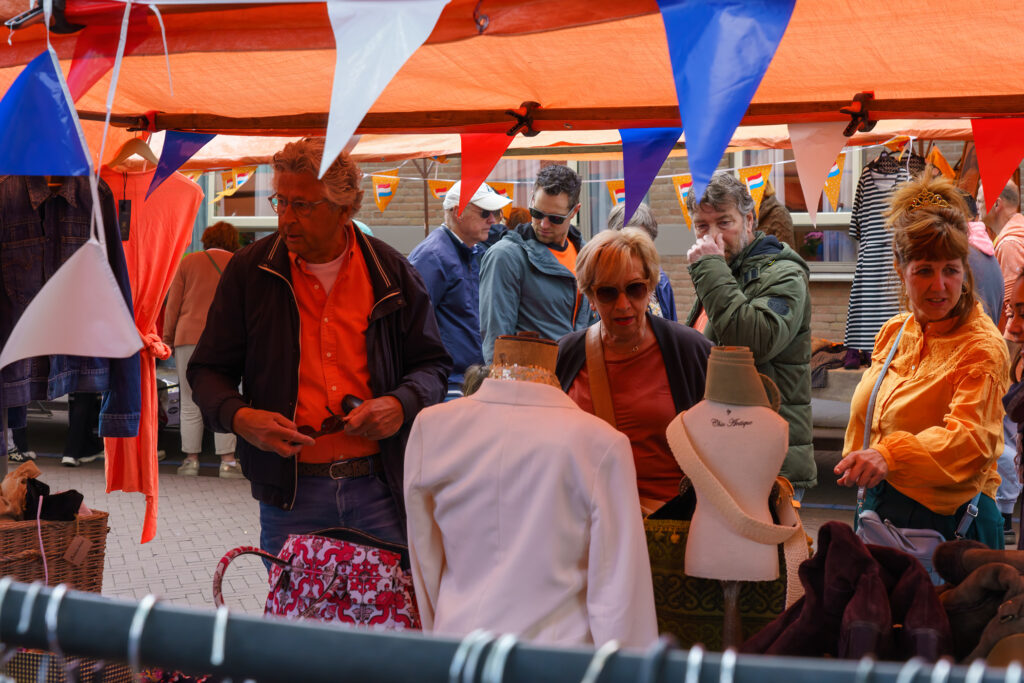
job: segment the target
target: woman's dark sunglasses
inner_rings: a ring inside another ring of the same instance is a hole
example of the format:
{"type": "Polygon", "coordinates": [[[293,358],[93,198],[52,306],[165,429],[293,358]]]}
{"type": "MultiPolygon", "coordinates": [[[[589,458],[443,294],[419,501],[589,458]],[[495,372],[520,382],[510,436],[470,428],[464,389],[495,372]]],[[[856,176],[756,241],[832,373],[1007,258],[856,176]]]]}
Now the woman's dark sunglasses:
{"type": "Polygon", "coordinates": [[[566,215],[548,214],[542,212],[530,206],[529,211],[533,219],[542,220],[546,217],[549,221],[549,222],[555,225],[561,225],[568,217],[569,219],[571,213],[566,215]]]}
{"type": "MultiPolygon", "coordinates": [[[[602,304],[612,304],[617,301],[622,290],[612,286],[602,286],[594,289],[595,298],[602,304]]],[[[647,283],[643,282],[634,282],[626,286],[624,292],[629,299],[636,301],[646,300],[649,295],[649,289],[647,283]]]]}

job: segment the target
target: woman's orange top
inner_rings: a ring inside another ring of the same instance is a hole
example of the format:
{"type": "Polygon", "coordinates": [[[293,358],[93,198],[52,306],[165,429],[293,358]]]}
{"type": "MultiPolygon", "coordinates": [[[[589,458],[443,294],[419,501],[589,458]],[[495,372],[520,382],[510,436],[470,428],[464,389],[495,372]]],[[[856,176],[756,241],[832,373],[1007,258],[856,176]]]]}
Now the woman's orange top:
{"type": "MultiPolygon", "coordinates": [[[[980,490],[994,499],[1000,480],[995,463],[1003,448],[1002,423],[1004,411],[1000,400],[1009,387],[1009,359],[1005,341],[978,303],[964,324],[952,330],[953,320],[927,324],[924,333],[915,319],[909,321],[876,398],[869,445],[883,456],[889,468],[886,480],[896,489],[938,514],[953,514],[959,506],[971,499],[980,490]]],[[[899,315],[886,322],[876,337],[871,366],[865,372],[851,400],[851,416],[845,439],[843,455],[862,449],[865,415],[870,394],[886,357],[908,313],[899,315]]]]}

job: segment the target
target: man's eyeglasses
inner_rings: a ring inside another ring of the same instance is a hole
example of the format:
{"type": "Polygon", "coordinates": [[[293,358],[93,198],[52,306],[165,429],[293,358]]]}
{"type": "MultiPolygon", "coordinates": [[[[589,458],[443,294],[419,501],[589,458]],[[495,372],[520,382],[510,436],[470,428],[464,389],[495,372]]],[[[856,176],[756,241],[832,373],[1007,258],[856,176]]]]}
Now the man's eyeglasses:
{"type": "Polygon", "coordinates": [[[302,200],[289,200],[277,194],[268,197],[268,201],[276,214],[283,214],[290,205],[295,214],[300,217],[308,217],[311,213],[314,207],[328,201],[326,198],[315,202],[309,202],[302,200]]]}
{"type": "Polygon", "coordinates": [[[502,218],[502,214],[501,210],[489,210],[478,207],[480,211],[481,218],[485,220],[492,216],[494,217],[496,221],[500,221],[502,218]]]}
{"type": "Polygon", "coordinates": [[[567,219],[571,217],[572,212],[566,215],[546,214],[530,206],[529,211],[531,217],[537,220],[542,220],[546,217],[553,225],[561,225],[567,219]]]}
{"type": "MultiPolygon", "coordinates": [[[[594,289],[595,298],[602,304],[612,304],[617,301],[622,290],[612,286],[602,286],[594,289]]],[[[639,301],[646,300],[649,296],[649,289],[647,283],[643,282],[634,282],[626,286],[624,292],[628,298],[634,301],[639,301]]]]}

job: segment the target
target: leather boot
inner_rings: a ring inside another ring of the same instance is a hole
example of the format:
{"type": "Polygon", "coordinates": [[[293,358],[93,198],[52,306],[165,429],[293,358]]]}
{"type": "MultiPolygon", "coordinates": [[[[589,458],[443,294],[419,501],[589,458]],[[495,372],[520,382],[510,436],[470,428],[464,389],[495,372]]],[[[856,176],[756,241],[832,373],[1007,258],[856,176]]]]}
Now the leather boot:
{"type": "MultiPolygon", "coordinates": [[[[940,594],[940,599],[945,610],[952,630],[954,657],[958,660],[965,658],[979,645],[980,638],[1005,601],[1020,596],[1024,596],[1024,579],[1014,567],[1000,563],[991,563],[977,569],[957,585],[940,594]]],[[[996,641],[992,640],[985,649],[985,655],[996,641]]]]}
{"type": "Polygon", "coordinates": [[[980,542],[968,540],[957,540],[944,543],[937,547],[933,556],[933,563],[940,576],[951,584],[958,584],[975,570],[984,565],[992,563],[1001,563],[1010,565],[1016,568],[1018,572],[1024,573],[1024,551],[1014,550],[992,550],[980,542]]]}

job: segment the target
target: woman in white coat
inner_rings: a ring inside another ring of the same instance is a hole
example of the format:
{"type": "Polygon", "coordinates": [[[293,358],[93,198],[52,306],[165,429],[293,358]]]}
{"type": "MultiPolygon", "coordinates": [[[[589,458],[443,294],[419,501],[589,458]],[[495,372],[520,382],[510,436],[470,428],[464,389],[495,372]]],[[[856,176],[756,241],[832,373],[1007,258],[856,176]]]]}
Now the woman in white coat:
{"type": "Polygon", "coordinates": [[[553,371],[558,346],[548,340],[501,337],[496,343],[492,374],[473,395],[423,410],[414,423],[406,451],[405,488],[412,573],[424,630],[455,637],[480,628],[546,644],[599,645],[614,639],[627,646],[644,647],[658,638],[651,575],[636,485],[625,486],[636,478],[629,439],[598,418],[581,410],[560,388],[553,371]]]}

